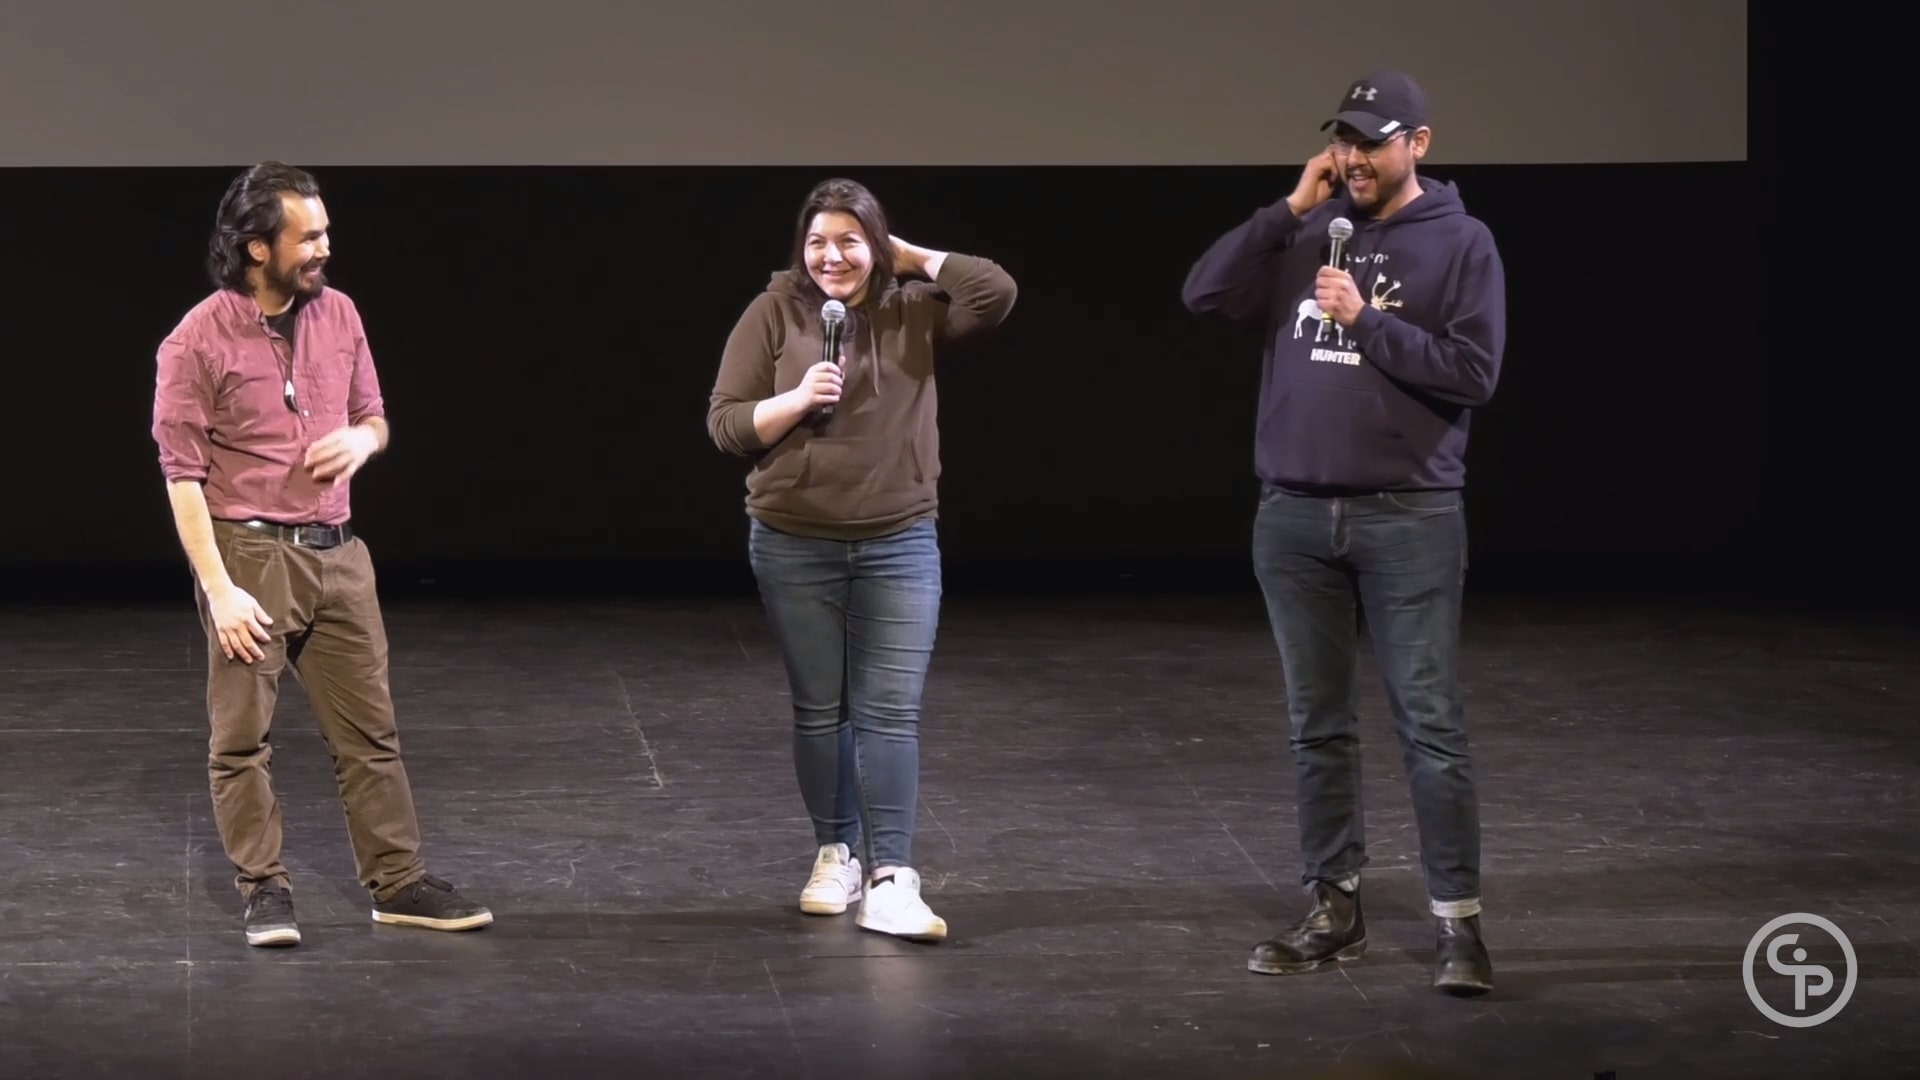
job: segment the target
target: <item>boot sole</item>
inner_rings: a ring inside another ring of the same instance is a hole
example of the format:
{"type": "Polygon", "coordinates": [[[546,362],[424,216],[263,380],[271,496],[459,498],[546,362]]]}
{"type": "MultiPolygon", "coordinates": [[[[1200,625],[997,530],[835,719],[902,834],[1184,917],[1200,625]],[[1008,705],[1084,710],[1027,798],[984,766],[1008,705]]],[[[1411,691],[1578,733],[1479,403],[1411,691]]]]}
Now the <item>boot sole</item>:
{"type": "Polygon", "coordinates": [[[1250,958],[1247,965],[1249,971],[1256,974],[1282,976],[1306,974],[1316,970],[1330,962],[1349,962],[1363,958],[1367,947],[1364,939],[1344,947],[1326,958],[1298,963],[1266,964],[1250,958]]]}
{"type": "Polygon", "coordinates": [[[1493,991],[1492,983],[1468,980],[1452,980],[1450,981],[1435,981],[1434,988],[1447,995],[1458,998],[1469,998],[1485,996],[1493,991]]]}
{"type": "Polygon", "coordinates": [[[280,928],[258,932],[248,932],[246,938],[249,945],[255,947],[291,947],[301,943],[301,934],[297,928],[280,928]]]}

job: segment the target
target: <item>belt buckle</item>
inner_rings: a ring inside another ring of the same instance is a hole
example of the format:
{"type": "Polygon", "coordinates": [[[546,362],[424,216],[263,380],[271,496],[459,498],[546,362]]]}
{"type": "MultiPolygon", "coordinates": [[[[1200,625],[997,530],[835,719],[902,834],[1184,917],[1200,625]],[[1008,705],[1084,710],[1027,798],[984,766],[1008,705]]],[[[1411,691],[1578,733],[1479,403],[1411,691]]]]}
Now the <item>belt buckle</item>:
{"type": "Polygon", "coordinates": [[[324,526],[300,525],[293,527],[293,542],[297,545],[316,550],[326,550],[338,545],[338,534],[336,528],[324,526]]]}

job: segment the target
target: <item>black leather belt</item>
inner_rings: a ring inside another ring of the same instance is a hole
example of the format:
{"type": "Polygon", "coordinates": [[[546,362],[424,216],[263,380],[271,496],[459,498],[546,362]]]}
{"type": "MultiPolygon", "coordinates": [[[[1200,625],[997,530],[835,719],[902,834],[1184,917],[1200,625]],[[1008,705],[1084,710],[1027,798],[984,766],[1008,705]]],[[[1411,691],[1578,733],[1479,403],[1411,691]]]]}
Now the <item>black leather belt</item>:
{"type": "Polygon", "coordinates": [[[353,534],[350,523],[335,526],[319,525],[288,525],[258,520],[249,520],[235,523],[248,529],[270,535],[295,545],[318,550],[330,549],[341,545],[352,539],[353,534]]]}

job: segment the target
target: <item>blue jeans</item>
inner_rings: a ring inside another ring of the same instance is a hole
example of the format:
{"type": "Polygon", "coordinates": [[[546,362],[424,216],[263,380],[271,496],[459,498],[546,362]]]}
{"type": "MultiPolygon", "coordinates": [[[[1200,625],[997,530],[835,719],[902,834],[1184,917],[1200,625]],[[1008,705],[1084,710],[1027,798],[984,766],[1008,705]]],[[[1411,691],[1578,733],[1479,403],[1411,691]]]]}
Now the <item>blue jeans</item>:
{"type": "Polygon", "coordinates": [[[1254,569],[1264,594],[1287,685],[1305,883],[1344,881],[1367,863],[1354,686],[1359,636],[1364,625],[1381,671],[1408,778],[1428,895],[1435,913],[1459,918],[1477,913],[1480,894],[1480,829],[1478,803],[1458,682],[1461,613],[1467,555],[1464,501],[1458,492],[1383,493],[1364,497],[1305,497],[1269,487],[1261,494],[1253,534],[1254,569]]]}
{"type": "Polygon", "coordinates": [[[784,655],[794,714],[794,759],[800,790],[820,844],[847,843],[871,869],[910,866],[918,800],[919,770],[918,724],[923,690],[935,641],[942,593],[942,565],[935,522],[927,518],[896,534],[855,542],[808,538],[782,533],[753,519],[749,542],[751,561],[772,631],[784,655]]]}

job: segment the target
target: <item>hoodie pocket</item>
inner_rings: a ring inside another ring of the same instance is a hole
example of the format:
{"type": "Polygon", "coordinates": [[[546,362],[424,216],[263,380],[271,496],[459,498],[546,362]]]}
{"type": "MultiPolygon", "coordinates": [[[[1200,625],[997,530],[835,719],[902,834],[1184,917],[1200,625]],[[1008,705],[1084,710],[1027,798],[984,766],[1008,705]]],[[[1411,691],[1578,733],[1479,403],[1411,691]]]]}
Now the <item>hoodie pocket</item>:
{"type": "Polygon", "coordinates": [[[837,490],[857,498],[867,498],[907,492],[917,489],[925,479],[916,445],[911,437],[816,437],[806,445],[806,460],[800,482],[803,487],[837,490]]]}
{"type": "Polygon", "coordinates": [[[933,498],[918,451],[912,437],[816,437],[804,446],[804,458],[797,480],[778,494],[778,502],[785,512],[822,521],[872,521],[910,512],[933,498]]]}
{"type": "Polygon", "coordinates": [[[1298,382],[1281,387],[1260,425],[1260,454],[1263,471],[1288,482],[1354,487],[1384,486],[1404,479],[1419,464],[1412,459],[1407,442],[1377,389],[1328,383],[1298,382]]]}
{"type": "Polygon", "coordinates": [[[759,462],[750,477],[750,491],[760,495],[778,493],[792,488],[799,482],[805,471],[811,441],[796,444],[789,440],[769,451],[759,462]]]}

